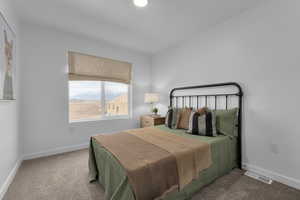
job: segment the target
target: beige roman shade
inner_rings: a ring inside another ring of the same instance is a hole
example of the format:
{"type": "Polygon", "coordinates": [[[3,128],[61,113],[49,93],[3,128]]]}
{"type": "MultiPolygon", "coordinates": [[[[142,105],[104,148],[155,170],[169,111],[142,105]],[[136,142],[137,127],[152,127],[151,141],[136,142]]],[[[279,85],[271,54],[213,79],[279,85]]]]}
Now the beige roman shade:
{"type": "Polygon", "coordinates": [[[74,52],[68,52],[69,64],[69,80],[95,80],[106,81],[119,82],[123,83],[130,84],[131,78],[132,64],[126,62],[105,58],[88,55],[74,52]]]}

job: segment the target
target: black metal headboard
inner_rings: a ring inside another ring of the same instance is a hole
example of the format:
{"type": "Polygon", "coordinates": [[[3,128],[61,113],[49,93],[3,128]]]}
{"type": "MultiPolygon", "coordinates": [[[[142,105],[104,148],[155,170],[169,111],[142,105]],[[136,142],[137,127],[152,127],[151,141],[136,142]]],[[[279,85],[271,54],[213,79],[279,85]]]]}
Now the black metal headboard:
{"type": "Polygon", "coordinates": [[[238,99],[238,106],[239,110],[238,117],[238,125],[237,123],[238,131],[237,141],[238,143],[238,150],[237,148],[238,154],[237,156],[239,168],[242,168],[242,106],[243,92],[241,87],[238,83],[232,82],[228,82],[224,83],[218,83],[214,84],[202,85],[186,87],[175,88],[171,90],[170,95],[170,107],[185,107],[188,101],[188,107],[193,107],[198,108],[199,106],[199,99],[204,97],[205,101],[205,106],[209,105],[208,104],[208,100],[213,100],[214,102],[214,110],[218,109],[218,98],[222,98],[221,97],[225,98],[225,108],[227,111],[228,107],[228,98],[231,97],[237,97],[238,99]],[[202,94],[190,95],[192,94],[182,95],[174,95],[175,91],[180,91],[196,89],[207,88],[218,88],[223,87],[226,86],[232,86],[237,88],[239,92],[231,93],[226,93],[202,94]],[[192,106],[192,100],[196,100],[196,105],[192,106]]]}

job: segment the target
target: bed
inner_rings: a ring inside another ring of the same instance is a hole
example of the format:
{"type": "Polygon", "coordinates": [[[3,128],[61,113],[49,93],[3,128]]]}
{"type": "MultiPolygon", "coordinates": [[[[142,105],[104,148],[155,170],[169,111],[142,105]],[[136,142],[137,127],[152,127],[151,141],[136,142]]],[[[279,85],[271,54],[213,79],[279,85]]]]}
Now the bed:
{"type": "MultiPolygon", "coordinates": [[[[171,129],[162,124],[153,128],[171,134],[175,137],[179,136],[183,138],[191,139],[209,144],[210,146],[212,164],[207,168],[199,172],[198,177],[179,190],[175,190],[168,193],[160,199],[169,200],[179,200],[190,199],[199,189],[220,177],[228,173],[233,169],[237,167],[241,168],[241,132],[242,100],[243,93],[240,86],[236,83],[222,83],[218,84],[205,85],[177,88],[173,89],[170,94],[170,106],[174,107],[187,106],[198,108],[200,105],[200,101],[204,101],[206,107],[212,100],[214,109],[218,109],[218,104],[223,97],[225,109],[228,109],[229,99],[232,97],[237,99],[239,111],[237,127],[237,136],[219,135],[216,137],[210,137],[187,134],[185,130],[179,129],[171,129]],[[222,93],[217,92],[206,94],[185,94],[179,93],[175,95],[176,91],[193,91],[196,89],[219,88],[228,87],[226,86],[237,88],[237,92],[231,93],[222,91],[222,93]]],[[[94,138],[91,137],[89,153],[89,171],[90,181],[98,181],[104,186],[105,192],[105,198],[109,200],[135,200],[137,199],[132,185],[129,180],[127,172],[115,155],[94,138]]],[[[148,188],[147,183],[143,187],[148,188]]]]}

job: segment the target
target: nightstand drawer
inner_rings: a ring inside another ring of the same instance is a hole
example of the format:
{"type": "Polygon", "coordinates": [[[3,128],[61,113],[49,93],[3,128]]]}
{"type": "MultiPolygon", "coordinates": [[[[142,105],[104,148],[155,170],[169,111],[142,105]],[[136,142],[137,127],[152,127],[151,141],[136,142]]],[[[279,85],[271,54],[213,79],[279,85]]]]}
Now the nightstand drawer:
{"type": "Polygon", "coordinates": [[[154,121],[149,119],[143,119],[142,122],[142,127],[147,127],[154,126],[154,121]]]}

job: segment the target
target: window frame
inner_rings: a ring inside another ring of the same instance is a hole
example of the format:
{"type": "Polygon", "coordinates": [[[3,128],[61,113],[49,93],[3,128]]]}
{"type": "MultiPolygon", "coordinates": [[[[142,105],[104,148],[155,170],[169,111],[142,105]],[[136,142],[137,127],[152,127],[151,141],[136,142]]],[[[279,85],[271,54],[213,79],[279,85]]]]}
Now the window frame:
{"type": "MultiPolygon", "coordinates": [[[[107,81],[101,81],[101,98],[98,100],[101,101],[101,106],[105,108],[105,109],[102,109],[99,118],[97,118],[73,120],[70,119],[70,99],[69,92],[70,88],[69,83],[71,80],[68,80],[68,118],[69,124],[83,123],[86,122],[94,122],[101,121],[112,120],[131,119],[132,117],[132,84],[127,84],[128,88],[128,96],[127,94],[128,102],[128,115],[124,115],[108,116],[105,115],[106,105],[105,98],[105,82],[107,81]],[[104,99],[103,100],[103,101],[100,100],[104,99]]],[[[111,82],[113,81],[108,81],[111,82]]]]}

